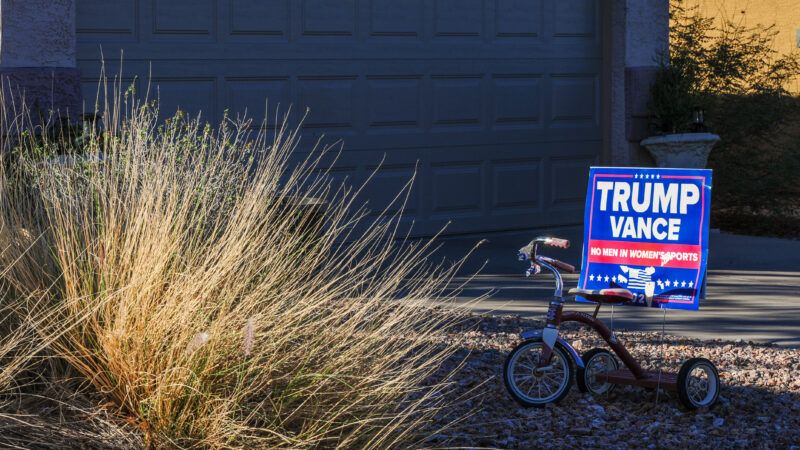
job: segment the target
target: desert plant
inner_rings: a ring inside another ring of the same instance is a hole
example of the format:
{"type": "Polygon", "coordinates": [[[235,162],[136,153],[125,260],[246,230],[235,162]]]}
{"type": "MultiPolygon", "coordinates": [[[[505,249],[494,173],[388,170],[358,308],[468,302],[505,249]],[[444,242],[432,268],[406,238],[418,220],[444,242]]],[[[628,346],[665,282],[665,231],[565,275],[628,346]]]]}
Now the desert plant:
{"type": "Polygon", "coordinates": [[[47,139],[21,140],[2,155],[15,154],[13,169],[4,163],[0,180],[0,237],[6,245],[1,260],[11,268],[1,276],[11,293],[2,299],[23,317],[30,313],[21,299],[35,298],[45,312],[34,331],[51,355],[64,361],[111,404],[116,415],[140,429],[149,445],[191,447],[386,448],[412,445],[420,439],[419,425],[439,409],[448,380],[431,376],[453,349],[441,339],[459,315],[433,311],[423,300],[442,296],[454,268],[432,266],[425,260],[431,241],[405,242],[398,240],[396,215],[363,226],[367,215],[354,204],[355,192],[332,185],[319,161],[336,153],[325,147],[301,148],[299,131],[284,118],[273,128],[226,121],[216,131],[183,114],[160,124],[155,104],[115,95],[118,103],[107,104],[101,136],[88,135],[80,158],[52,159],[65,147],[47,139]],[[334,198],[338,199],[327,206],[325,224],[309,236],[303,222],[312,220],[298,203],[281,201],[288,196],[334,198]],[[25,145],[38,145],[42,151],[30,152],[25,145]]]}

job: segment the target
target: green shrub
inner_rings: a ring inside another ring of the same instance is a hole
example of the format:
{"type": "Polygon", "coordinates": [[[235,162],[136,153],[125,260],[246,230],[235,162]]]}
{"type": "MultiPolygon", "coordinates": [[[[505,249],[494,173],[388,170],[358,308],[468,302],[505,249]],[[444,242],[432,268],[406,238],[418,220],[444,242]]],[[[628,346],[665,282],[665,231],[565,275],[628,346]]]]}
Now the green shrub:
{"type": "MultiPolygon", "coordinates": [[[[795,125],[800,119],[800,100],[789,91],[789,86],[800,74],[800,53],[780,54],[773,49],[772,42],[777,32],[773,26],[748,26],[728,18],[718,27],[712,18],[703,17],[696,7],[685,7],[681,1],[672,0],[671,7],[669,65],[663,64],[653,91],[652,109],[656,118],[654,129],[663,132],[690,132],[691,110],[696,107],[705,110],[705,125],[722,138],[710,154],[709,165],[714,171],[714,214],[729,214],[717,223],[731,224],[730,215],[753,214],[767,217],[785,215],[796,209],[796,199],[800,192],[800,128],[795,125]]],[[[774,234],[787,235],[779,225],[774,234]]],[[[786,224],[786,220],[775,220],[776,224],[786,224]]],[[[756,232],[764,233],[761,226],[756,232]]]]}

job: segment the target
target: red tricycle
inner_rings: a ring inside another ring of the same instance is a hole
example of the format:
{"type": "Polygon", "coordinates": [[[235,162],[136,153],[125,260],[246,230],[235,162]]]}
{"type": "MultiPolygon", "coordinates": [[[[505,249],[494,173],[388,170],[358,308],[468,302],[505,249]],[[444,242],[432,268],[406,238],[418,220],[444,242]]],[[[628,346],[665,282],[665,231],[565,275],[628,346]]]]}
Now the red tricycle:
{"type": "Polygon", "coordinates": [[[575,267],[562,261],[538,254],[541,245],[568,248],[570,241],[551,237],[538,237],[518,251],[520,260],[528,260],[532,263],[527,275],[538,274],[543,268],[554,274],[556,288],[548,309],[544,330],[526,330],[521,333],[522,342],[514,348],[507,358],[504,367],[504,382],[511,396],[521,405],[539,407],[562,400],[568,393],[574,379],[580,391],[597,395],[606,394],[619,384],[631,385],[654,389],[663,389],[676,392],[681,403],[688,409],[713,406],[717,400],[721,386],[718,371],[712,362],[704,358],[692,358],[684,362],[677,373],[661,373],[645,371],[604,323],[596,317],[602,304],[623,304],[636,298],[635,294],[626,289],[614,288],[596,290],[570,289],[569,295],[582,297],[597,304],[593,315],[576,311],[563,311],[564,300],[561,272],[574,273],[575,267]],[[589,326],[601,336],[626,367],[621,369],[614,355],[606,349],[594,348],[580,355],[568,342],[559,336],[559,326],[565,322],[578,322],[589,326]]]}

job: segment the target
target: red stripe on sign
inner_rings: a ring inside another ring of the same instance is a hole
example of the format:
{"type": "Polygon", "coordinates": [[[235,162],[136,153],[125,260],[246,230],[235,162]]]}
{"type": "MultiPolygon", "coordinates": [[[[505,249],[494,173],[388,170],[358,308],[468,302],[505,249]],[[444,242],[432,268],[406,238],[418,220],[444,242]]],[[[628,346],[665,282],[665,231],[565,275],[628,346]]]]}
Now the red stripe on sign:
{"type": "Polygon", "coordinates": [[[589,240],[588,263],[594,263],[623,264],[630,265],[696,269],[700,267],[702,254],[701,245],[632,242],[601,240],[589,240]]]}

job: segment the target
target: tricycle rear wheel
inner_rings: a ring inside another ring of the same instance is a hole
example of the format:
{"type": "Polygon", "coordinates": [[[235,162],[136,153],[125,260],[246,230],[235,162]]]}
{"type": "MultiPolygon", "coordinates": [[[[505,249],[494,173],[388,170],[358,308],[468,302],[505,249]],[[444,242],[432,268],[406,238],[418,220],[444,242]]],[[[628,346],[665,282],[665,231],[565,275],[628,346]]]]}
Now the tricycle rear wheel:
{"type": "Polygon", "coordinates": [[[598,381],[597,376],[618,370],[619,365],[612,353],[605,349],[601,348],[594,348],[581,355],[585,367],[577,370],[576,380],[578,387],[581,392],[588,392],[593,395],[597,396],[610,393],[616,385],[607,381],[598,381]]]}
{"type": "Polygon", "coordinates": [[[677,391],[679,400],[686,408],[691,410],[703,407],[712,407],[718,399],[721,386],[719,375],[717,370],[713,363],[707,359],[703,358],[691,358],[682,364],[677,379],[677,391]]]}

